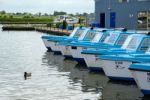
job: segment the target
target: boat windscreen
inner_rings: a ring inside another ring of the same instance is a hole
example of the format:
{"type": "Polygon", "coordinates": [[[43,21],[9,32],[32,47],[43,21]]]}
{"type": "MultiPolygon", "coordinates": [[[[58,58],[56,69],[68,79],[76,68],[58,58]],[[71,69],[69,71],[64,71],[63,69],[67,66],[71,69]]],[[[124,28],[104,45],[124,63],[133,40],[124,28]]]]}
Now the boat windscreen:
{"type": "Polygon", "coordinates": [[[128,37],[123,44],[121,48],[124,49],[126,49],[133,36],[134,35],[129,35],[128,37]]]}
{"type": "Polygon", "coordinates": [[[104,43],[113,45],[117,40],[120,34],[118,33],[110,33],[106,38],[104,41],[104,43]]]}
{"type": "Polygon", "coordinates": [[[130,50],[136,50],[140,44],[142,39],[138,37],[132,37],[132,38],[128,43],[125,49],[130,50]]]}
{"type": "Polygon", "coordinates": [[[78,40],[86,40],[91,41],[94,37],[96,33],[93,31],[89,31],[86,33],[81,35],[78,40]]]}
{"type": "Polygon", "coordinates": [[[150,38],[144,38],[140,46],[139,50],[143,52],[146,52],[150,46],[150,38]]]}
{"type": "Polygon", "coordinates": [[[93,39],[92,40],[93,43],[98,43],[102,37],[103,33],[101,32],[97,32],[93,39]]]}
{"type": "Polygon", "coordinates": [[[123,45],[126,39],[128,38],[129,34],[120,34],[120,35],[117,42],[116,41],[116,45],[123,45]]]}
{"type": "Polygon", "coordinates": [[[80,37],[84,31],[85,30],[81,29],[83,30],[80,29],[76,30],[76,32],[73,32],[75,33],[70,36],[71,38],[74,37],[80,37]]]}

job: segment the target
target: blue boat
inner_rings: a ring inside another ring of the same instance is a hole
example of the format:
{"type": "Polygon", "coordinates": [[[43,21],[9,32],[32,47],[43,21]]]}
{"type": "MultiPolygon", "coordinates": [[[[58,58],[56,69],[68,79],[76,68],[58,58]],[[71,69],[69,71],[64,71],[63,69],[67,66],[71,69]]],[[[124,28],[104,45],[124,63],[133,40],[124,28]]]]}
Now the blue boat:
{"type": "Polygon", "coordinates": [[[131,64],[129,68],[129,70],[130,70],[133,77],[137,85],[144,95],[150,95],[150,60],[149,58],[149,63],[145,63],[131,64]]]}
{"type": "Polygon", "coordinates": [[[61,42],[57,43],[61,46],[59,46],[62,54],[66,57],[72,57],[70,50],[70,49],[74,48],[73,49],[77,48],[74,46],[69,46],[77,43],[81,45],[86,44],[92,44],[100,42],[98,41],[103,41],[107,36],[108,35],[106,30],[108,29],[104,29],[94,28],[95,29],[91,29],[86,32],[88,33],[84,33],[80,36],[82,37],[79,37],[78,41],[75,41],[75,40],[71,42],[61,42]]]}
{"type": "Polygon", "coordinates": [[[50,50],[55,51],[57,52],[58,51],[54,49],[54,50],[53,49],[55,46],[57,42],[61,41],[65,41],[66,40],[71,41],[75,39],[79,39],[77,38],[88,28],[82,27],[78,27],[76,28],[75,28],[71,34],[69,35],[71,36],[55,36],[53,35],[49,36],[51,35],[45,36],[43,36],[41,37],[47,49],[50,50]]]}
{"type": "Polygon", "coordinates": [[[118,32],[110,33],[110,36],[107,38],[106,39],[103,44],[102,42],[101,44],[103,45],[100,45],[94,48],[91,48],[85,49],[81,51],[82,57],[83,57],[85,62],[86,62],[87,67],[92,71],[101,71],[102,69],[102,67],[100,67],[98,61],[96,57],[98,56],[96,55],[99,55],[101,51],[108,51],[112,49],[112,47],[114,51],[114,48],[119,50],[124,43],[125,41],[129,40],[128,37],[131,37],[129,36],[135,33],[135,31],[128,31],[122,32],[116,31],[118,32]]]}
{"type": "Polygon", "coordinates": [[[85,61],[84,59],[85,55],[81,53],[82,51],[83,50],[88,48],[92,48],[96,49],[94,48],[98,49],[96,48],[101,49],[107,49],[115,47],[117,48],[121,47],[122,44],[126,39],[129,35],[133,34],[133,32],[121,31],[108,31],[107,34],[109,33],[105,39],[102,40],[104,41],[100,41],[97,43],[92,44],[90,43],[87,44],[75,43],[69,46],[75,47],[73,46],[76,46],[76,49],[72,49],[72,47],[70,50],[72,55],[74,59],[79,59],[79,62],[80,60],[85,61]],[[114,43],[118,41],[119,41],[118,43],[114,43]],[[121,42],[120,40],[121,38],[121,42]]]}
{"type": "Polygon", "coordinates": [[[107,76],[112,79],[125,80],[129,80],[127,81],[133,80],[133,78],[129,70],[128,69],[131,64],[136,63],[143,62],[147,63],[145,62],[150,62],[150,50],[148,49],[150,45],[150,36],[146,35],[148,36],[142,37],[141,41],[137,40],[138,41],[136,42],[135,41],[132,41],[127,47],[129,46],[131,50],[131,47],[133,51],[129,51],[129,49],[124,52],[124,54],[120,54],[120,53],[112,55],[102,55],[98,57],[97,57],[99,61],[99,64],[101,64],[104,71],[107,76]],[[138,44],[136,43],[140,41],[139,45],[137,47],[134,45],[138,44]],[[144,52],[147,50],[147,51],[145,54],[144,52]],[[131,45],[132,43],[132,46],[131,45]]]}

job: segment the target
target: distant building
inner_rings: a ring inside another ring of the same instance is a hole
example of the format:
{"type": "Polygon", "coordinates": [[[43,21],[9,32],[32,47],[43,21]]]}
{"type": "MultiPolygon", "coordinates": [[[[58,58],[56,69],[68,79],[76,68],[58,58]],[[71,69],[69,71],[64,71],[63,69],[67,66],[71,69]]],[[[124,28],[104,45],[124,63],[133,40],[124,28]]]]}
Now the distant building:
{"type": "Polygon", "coordinates": [[[89,13],[91,14],[87,14],[86,17],[86,25],[88,26],[92,24],[93,23],[95,23],[95,13],[89,13]]]}
{"type": "Polygon", "coordinates": [[[131,29],[149,29],[150,27],[150,0],[95,0],[95,21],[100,24],[100,27],[114,28],[117,27],[123,27],[131,29]]]}
{"type": "Polygon", "coordinates": [[[65,20],[66,20],[68,24],[74,24],[78,23],[79,18],[74,17],[67,15],[59,15],[54,19],[54,23],[63,22],[65,20]]]}

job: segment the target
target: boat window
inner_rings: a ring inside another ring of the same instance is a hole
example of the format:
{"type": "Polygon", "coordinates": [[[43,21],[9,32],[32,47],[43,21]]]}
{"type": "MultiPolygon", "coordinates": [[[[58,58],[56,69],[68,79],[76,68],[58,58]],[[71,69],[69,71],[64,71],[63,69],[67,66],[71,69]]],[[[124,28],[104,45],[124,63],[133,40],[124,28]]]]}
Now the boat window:
{"type": "Polygon", "coordinates": [[[124,49],[126,49],[133,36],[134,35],[129,35],[128,37],[123,44],[121,48],[124,49]]]}
{"type": "Polygon", "coordinates": [[[144,39],[139,49],[140,49],[140,51],[144,52],[149,48],[150,44],[150,38],[144,38],[144,39]]]}
{"type": "Polygon", "coordinates": [[[106,37],[105,41],[103,42],[105,43],[113,45],[116,41],[120,34],[118,33],[110,33],[110,35],[106,37]]]}
{"type": "Polygon", "coordinates": [[[75,33],[75,37],[80,37],[81,35],[84,31],[85,30],[77,30],[76,35],[75,33]]]}
{"type": "Polygon", "coordinates": [[[136,50],[138,47],[140,43],[141,39],[142,38],[134,37],[133,37],[128,44],[126,48],[126,49],[131,50],[136,50]]]}
{"type": "Polygon", "coordinates": [[[92,41],[94,43],[98,43],[101,38],[102,38],[103,33],[101,32],[97,32],[92,41]]]}
{"type": "Polygon", "coordinates": [[[86,35],[87,34],[89,34],[87,32],[89,31],[85,31],[79,36],[78,40],[83,40],[86,35]]]}
{"type": "Polygon", "coordinates": [[[100,40],[100,42],[104,42],[109,35],[110,34],[103,34],[103,35],[100,40]]]}
{"type": "Polygon", "coordinates": [[[69,37],[71,38],[74,37],[80,37],[81,35],[84,31],[83,29],[76,29],[76,31],[75,29],[69,37]]]}
{"type": "Polygon", "coordinates": [[[116,44],[119,45],[123,45],[123,44],[129,35],[130,34],[121,34],[116,44]]]}
{"type": "Polygon", "coordinates": [[[93,39],[96,33],[94,32],[89,32],[85,35],[84,40],[89,40],[89,41],[93,39]]]}

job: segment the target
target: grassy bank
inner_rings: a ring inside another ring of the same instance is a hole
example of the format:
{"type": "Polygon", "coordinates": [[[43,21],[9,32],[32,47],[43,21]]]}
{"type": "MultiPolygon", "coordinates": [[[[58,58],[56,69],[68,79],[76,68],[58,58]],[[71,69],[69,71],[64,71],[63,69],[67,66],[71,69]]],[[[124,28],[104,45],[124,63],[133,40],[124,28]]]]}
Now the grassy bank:
{"type": "Polygon", "coordinates": [[[15,24],[19,23],[20,25],[20,23],[25,24],[29,24],[27,23],[33,24],[31,23],[36,24],[40,23],[38,24],[45,23],[51,23],[53,20],[54,19],[50,16],[22,16],[8,15],[0,15],[0,23],[3,24],[10,24],[8,23],[12,24],[15,23],[15,24]]]}

